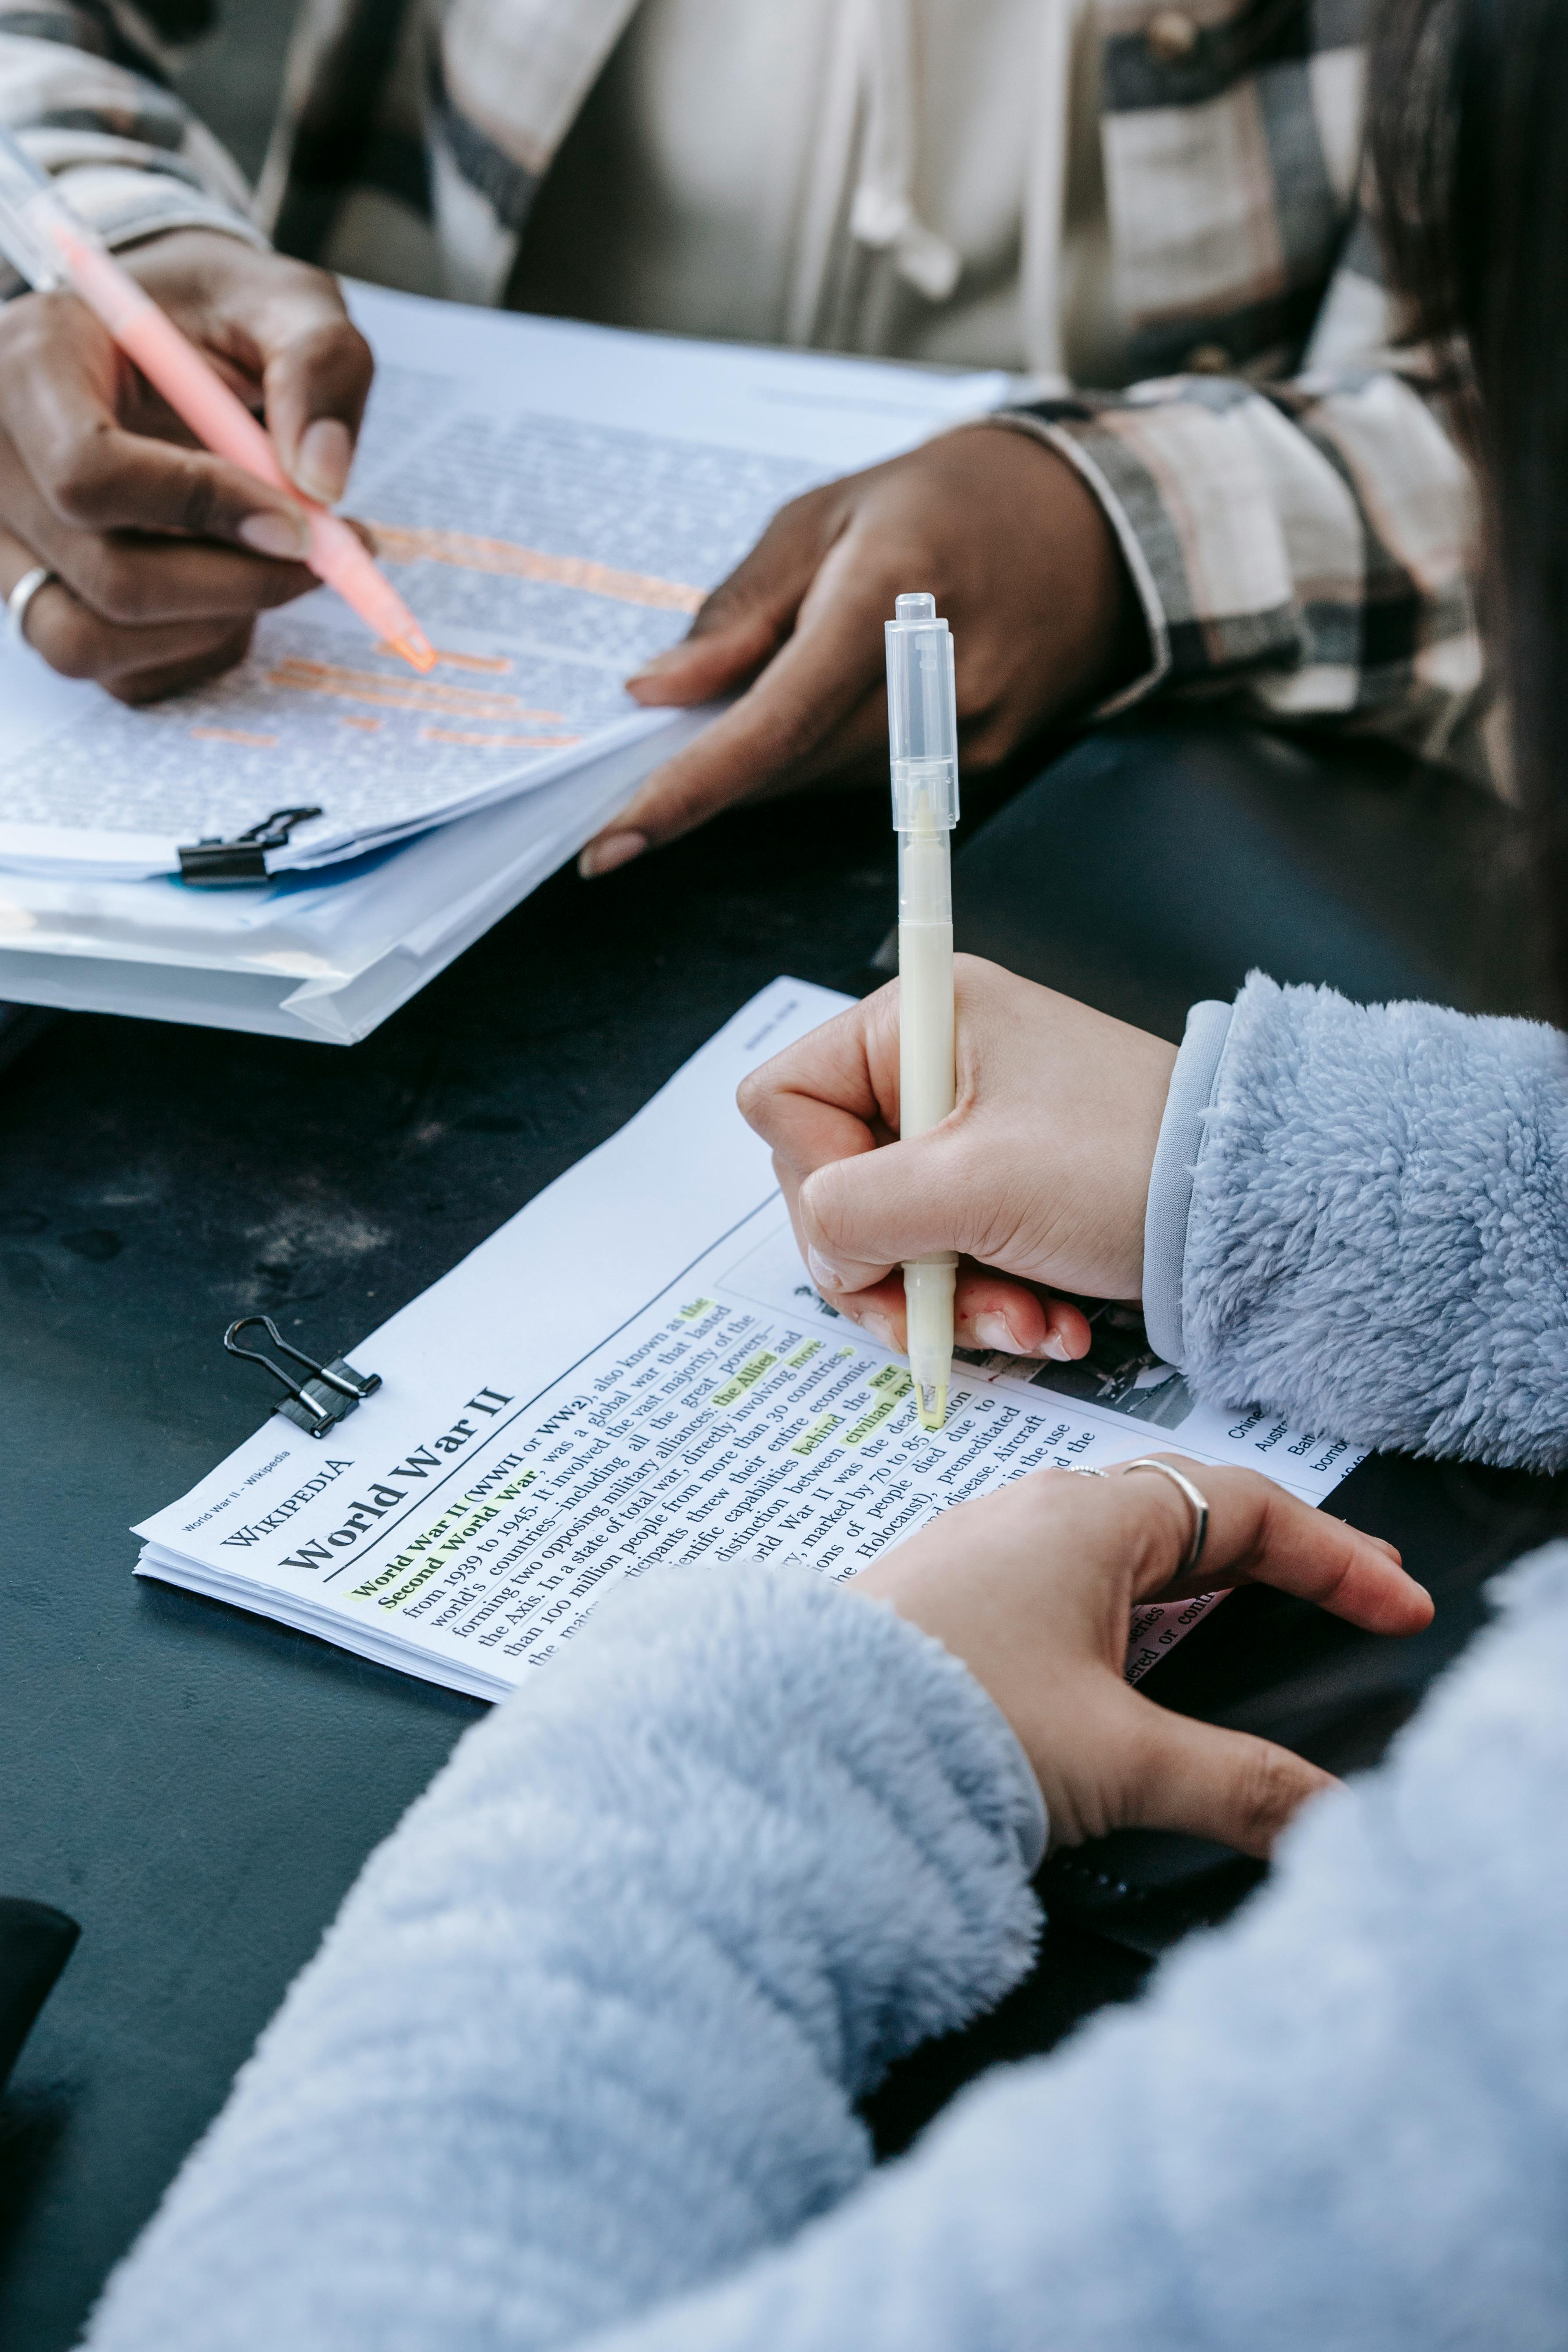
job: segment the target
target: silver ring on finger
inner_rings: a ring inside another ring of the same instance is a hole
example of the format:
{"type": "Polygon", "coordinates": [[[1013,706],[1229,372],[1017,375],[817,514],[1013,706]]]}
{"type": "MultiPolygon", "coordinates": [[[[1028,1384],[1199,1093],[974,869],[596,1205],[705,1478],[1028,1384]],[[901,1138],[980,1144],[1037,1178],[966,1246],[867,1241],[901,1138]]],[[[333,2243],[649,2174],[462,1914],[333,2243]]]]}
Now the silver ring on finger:
{"type": "Polygon", "coordinates": [[[29,607],[40,590],[57,579],[56,573],[46,566],[38,565],[27,571],[15,584],[5,601],[5,631],[9,642],[16,646],[27,645],[26,620],[29,607]]]}
{"type": "Polygon", "coordinates": [[[1195,1570],[1203,1555],[1208,1531],[1209,1507],[1206,1499],[1194,1483],[1170,1464],[1152,1457],[1141,1457],[1121,1465],[1122,1475],[1142,1471],[1155,1473],[1171,1481],[1184,1496],[1194,1515],[1193,1531],[1186,1553],[1176,1573],[1186,1576],[1195,1570]]]}

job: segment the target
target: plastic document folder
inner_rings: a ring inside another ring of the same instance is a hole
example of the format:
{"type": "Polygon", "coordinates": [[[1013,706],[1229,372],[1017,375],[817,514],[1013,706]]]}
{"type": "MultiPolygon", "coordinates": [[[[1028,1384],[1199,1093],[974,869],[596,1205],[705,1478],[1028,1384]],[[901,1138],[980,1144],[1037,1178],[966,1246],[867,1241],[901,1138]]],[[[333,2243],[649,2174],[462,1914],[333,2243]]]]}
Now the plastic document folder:
{"type": "Polygon", "coordinates": [[[699,731],[702,716],[681,713],[597,764],[548,788],[429,830],[405,844],[333,868],[252,886],[202,891],[168,877],[139,882],[61,879],[0,871],[0,1001],[124,1014],[349,1045],[363,1037],[574,854],[627,797],[652,761],[699,731]]]}
{"type": "Polygon", "coordinates": [[[810,485],[883,458],[1005,399],[1008,381],[808,354],[703,344],[500,314],[356,287],[352,305],[377,353],[377,377],[346,509],[372,528],[382,562],[437,644],[437,669],[416,679],[325,590],[261,619],[248,659],[225,678],[146,710],[128,710],[93,687],[59,680],[26,649],[0,656],[0,997],[353,1043],[580,848],[702,718],[643,710],[625,693],[624,678],[684,634],[703,597],[745,552],[778,507],[810,485]],[[252,835],[282,810],[304,811],[256,856],[258,880],[207,892],[181,878],[182,852],[252,835]]]}

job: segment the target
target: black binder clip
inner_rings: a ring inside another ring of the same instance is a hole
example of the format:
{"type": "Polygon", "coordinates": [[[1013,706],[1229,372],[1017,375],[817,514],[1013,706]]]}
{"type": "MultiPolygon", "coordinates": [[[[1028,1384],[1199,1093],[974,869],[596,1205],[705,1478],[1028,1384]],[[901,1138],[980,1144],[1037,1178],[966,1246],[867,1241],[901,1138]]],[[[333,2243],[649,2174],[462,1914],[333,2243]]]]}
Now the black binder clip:
{"type": "Polygon", "coordinates": [[[292,826],[323,814],[320,807],[305,806],[279,810],[231,840],[210,837],[179,848],[181,877],[186,883],[205,887],[247,883],[267,879],[266,853],[287,845],[292,826]]]}
{"type": "Polygon", "coordinates": [[[258,1363],[289,1390],[289,1398],[275,1410],[315,1438],[321,1438],[382,1385],[379,1374],[363,1375],[341,1357],[323,1366],[282,1339],[271,1318],[258,1313],[236,1320],[224,1334],[224,1347],[231,1355],[258,1363]],[[240,1346],[236,1336],[255,1324],[263,1327],[275,1347],[314,1375],[301,1385],[259,1350],[240,1346]]]}

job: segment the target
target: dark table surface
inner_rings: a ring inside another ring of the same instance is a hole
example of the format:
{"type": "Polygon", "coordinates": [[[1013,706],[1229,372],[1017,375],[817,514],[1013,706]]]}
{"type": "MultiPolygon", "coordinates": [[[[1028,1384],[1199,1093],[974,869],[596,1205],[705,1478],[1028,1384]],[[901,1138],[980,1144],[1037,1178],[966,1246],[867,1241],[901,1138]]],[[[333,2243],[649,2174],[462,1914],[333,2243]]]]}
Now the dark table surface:
{"type": "Polygon", "coordinates": [[[205,1601],[133,1582],[131,1524],[184,1490],[266,1415],[267,1384],[217,1346],[231,1317],[259,1307],[308,1345],[347,1346],[406,1302],[632,1113],[746,998],[781,971],[858,990],[891,903],[892,846],[879,798],[816,827],[763,812],[591,888],[561,876],[368,1041],[351,1051],[102,1018],[63,1019],[0,1079],[0,1891],[56,1904],[82,1922],[82,1941],[32,2035],[0,2119],[0,2343],[21,2352],[68,2345],[107,2270],[145,2217],[365,1858],[480,1710],[475,1704],[205,1601]]]}
{"type": "MultiPolygon", "coordinates": [[[[132,1580],[130,1524],[183,1492],[264,1416],[266,1387],[217,1346],[230,1318],[260,1307],[309,1347],[350,1347],[624,1120],[749,995],[781,971],[859,992],[891,907],[893,857],[883,800],[868,795],[807,826],[784,809],[747,814],[591,888],[561,876],[364,1044],[350,1051],[84,1016],[58,1022],[0,1081],[0,1893],[56,1904],[82,1922],[82,1939],[28,2043],[0,2115],[0,2340],[13,2352],[50,2352],[71,2342],[107,2271],[144,2219],[365,1858],[480,1710],[473,1704],[216,1603],[132,1580]]],[[[1091,1871],[1079,1923],[1056,1927],[1053,1963],[967,2044],[940,2049],[893,2081],[876,2118],[883,2145],[895,2145],[983,2058],[1046,2046],[1084,2009],[1137,1988],[1148,1961],[1099,1938],[1091,1871]]],[[[1373,1515],[1448,1528],[1461,1637],[1480,1571],[1535,1524],[1532,1501],[1510,1492],[1490,1517],[1406,1465],[1389,1465],[1373,1515]]],[[[1194,1705],[1238,1696],[1199,1629],[1194,1705]]],[[[1321,1660],[1297,1675],[1304,1747],[1321,1727],[1321,1660]]],[[[1097,913],[1095,952],[1129,971],[1137,942],[1112,952],[1097,913]]],[[[1360,928],[1366,858],[1357,849],[1350,905],[1360,928]]]]}

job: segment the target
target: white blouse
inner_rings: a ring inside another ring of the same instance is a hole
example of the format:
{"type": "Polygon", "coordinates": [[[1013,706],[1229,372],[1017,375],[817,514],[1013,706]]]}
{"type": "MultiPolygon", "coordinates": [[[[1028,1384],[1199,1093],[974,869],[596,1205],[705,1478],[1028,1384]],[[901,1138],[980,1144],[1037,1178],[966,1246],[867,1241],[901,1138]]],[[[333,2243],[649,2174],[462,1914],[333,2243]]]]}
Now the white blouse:
{"type": "Polygon", "coordinates": [[[641,328],[1011,368],[1090,383],[1117,383],[1122,345],[1115,313],[1100,134],[1099,38],[1090,0],[643,0],[559,154],[536,203],[509,298],[516,305],[641,328]]]}

